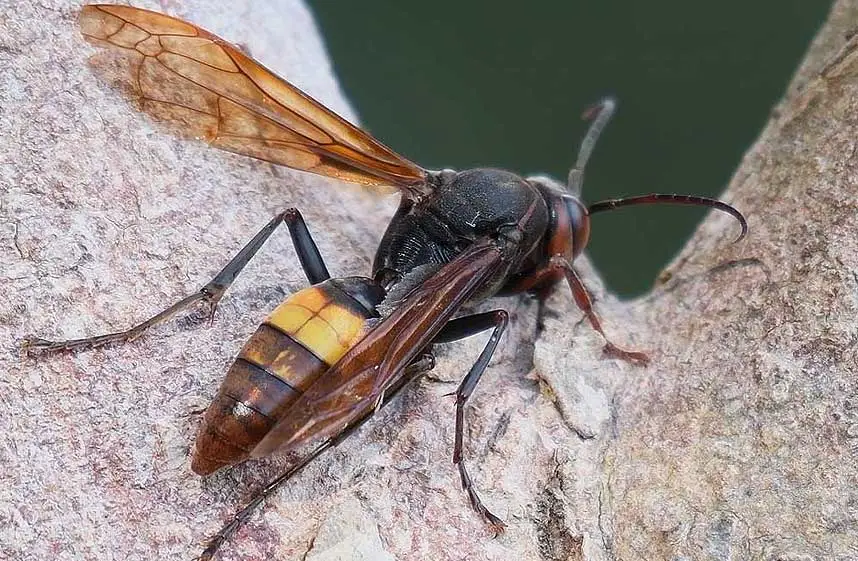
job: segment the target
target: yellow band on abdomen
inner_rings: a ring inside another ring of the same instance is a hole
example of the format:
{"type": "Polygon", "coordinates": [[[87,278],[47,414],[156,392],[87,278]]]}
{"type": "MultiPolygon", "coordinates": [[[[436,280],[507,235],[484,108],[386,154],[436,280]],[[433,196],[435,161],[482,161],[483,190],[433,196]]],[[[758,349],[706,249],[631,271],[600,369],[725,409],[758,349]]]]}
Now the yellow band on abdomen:
{"type": "Polygon", "coordinates": [[[331,289],[324,285],[319,285],[300,291],[279,305],[266,319],[267,323],[288,334],[328,365],[333,365],[347,352],[362,335],[365,318],[356,311],[338,301],[337,295],[331,293],[331,289]]]}

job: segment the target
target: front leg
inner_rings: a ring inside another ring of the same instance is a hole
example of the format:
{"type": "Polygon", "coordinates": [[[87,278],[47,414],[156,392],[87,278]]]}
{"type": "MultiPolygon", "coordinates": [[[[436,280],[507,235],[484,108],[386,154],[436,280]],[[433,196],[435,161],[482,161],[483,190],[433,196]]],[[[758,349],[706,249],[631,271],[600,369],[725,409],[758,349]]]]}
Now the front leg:
{"type": "Polygon", "coordinates": [[[510,293],[527,292],[535,293],[538,302],[537,321],[537,335],[544,329],[544,318],[547,313],[545,302],[555,288],[557,282],[565,278],[573,294],[574,300],[591,325],[606,340],[604,351],[606,355],[640,365],[648,365],[649,359],[645,353],[638,351],[630,351],[622,349],[609,340],[602,327],[601,322],[593,308],[592,300],[589,293],[580,277],[563,255],[555,255],[546,263],[527,276],[519,279],[507,289],[510,293]]]}
{"type": "Polygon", "coordinates": [[[645,366],[649,363],[649,356],[642,352],[625,350],[617,346],[609,339],[602,328],[601,323],[592,306],[592,300],[580,277],[566,259],[561,256],[553,256],[549,266],[563,271],[576,303],[581,311],[585,314],[591,325],[605,340],[603,351],[608,356],[621,359],[638,365],[645,366]]]}

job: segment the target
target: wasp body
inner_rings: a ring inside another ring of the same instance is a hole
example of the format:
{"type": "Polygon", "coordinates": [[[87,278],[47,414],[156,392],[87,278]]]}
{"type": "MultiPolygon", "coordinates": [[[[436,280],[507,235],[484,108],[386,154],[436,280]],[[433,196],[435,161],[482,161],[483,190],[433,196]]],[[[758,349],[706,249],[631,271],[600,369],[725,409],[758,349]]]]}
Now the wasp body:
{"type": "Polygon", "coordinates": [[[571,264],[589,242],[591,213],[637,204],[666,203],[707,206],[733,215],[746,233],[747,225],[741,213],[724,202],[697,196],[652,194],[585,205],[580,198],[585,165],[601,131],[613,113],[614,101],[605,100],[584,115],[591,123],[566,184],[542,177],[525,178],[507,171],[487,168],[460,171],[429,171],[409,161],[332,112],[225,41],[189,23],[162,14],[126,6],[92,5],[82,8],[80,23],[85,38],[131,60],[126,71],[141,109],[185,134],[232,152],[358,184],[398,188],[401,202],[376,251],[371,276],[332,279],[299,212],[294,207],[276,216],[202,289],[127,331],[70,341],[26,340],[28,350],[73,350],[130,340],[196,303],[208,304],[211,314],[230,284],[280,224],[286,224],[311,287],[295,294],[275,309],[244,346],[204,417],[192,461],[192,469],[202,475],[247,459],[313,444],[314,448],[283,475],[268,485],[211,540],[201,559],[208,559],[265,497],[325,449],[338,443],[409,382],[433,366],[432,346],[491,329],[487,344],[455,392],[455,439],[452,456],[471,506],[498,532],[504,524],[482,504],[464,464],[465,406],[486,368],[509,320],[504,309],[457,317],[463,305],[504,293],[533,293],[538,299],[541,313],[547,295],[565,278],[579,308],[604,339],[607,355],[644,365],[648,359],[644,353],[620,349],[606,338],[587,291],[571,264]]]}

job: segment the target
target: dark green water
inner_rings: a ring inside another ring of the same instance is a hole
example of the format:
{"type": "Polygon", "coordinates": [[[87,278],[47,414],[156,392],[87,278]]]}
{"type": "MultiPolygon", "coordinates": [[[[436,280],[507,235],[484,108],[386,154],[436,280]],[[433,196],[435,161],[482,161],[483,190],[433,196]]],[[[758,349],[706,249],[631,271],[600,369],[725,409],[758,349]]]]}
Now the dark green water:
{"type": "MultiPolygon", "coordinates": [[[[656,2],[604,1],[509,3],[446,2],[402,2],[366,0],[359,2],[311,1],[341,81],[367,128],[397,151],[428,168],[502,167],[525,174],[544,172],[564,179],[586,126],[579,118],[582,110],[606,94],[617,96],[620,108],[599,144],[588,171],[583,195],[589,201],[654,191],[717,195],[725,186],[743,154],[756,137],[831,5],[822,0],[724,0],[714,3],[665,0],[656,2]]],[[[595,216],[589,253],[613,290],[628,296],[644,291],[702,218],[703,211],[681,207],[637,207],[595,216]]]]}

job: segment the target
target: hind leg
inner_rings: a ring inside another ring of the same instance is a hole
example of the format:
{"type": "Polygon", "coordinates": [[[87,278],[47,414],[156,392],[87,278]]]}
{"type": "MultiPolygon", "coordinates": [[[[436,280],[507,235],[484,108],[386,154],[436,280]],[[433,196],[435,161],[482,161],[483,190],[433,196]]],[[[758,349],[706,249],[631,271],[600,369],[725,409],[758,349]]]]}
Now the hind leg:
{"type": "Polygon", "coordinates": [[[275,217],[253,237],[215,277],[198,291],[182,299],[146,320],[126,330],[79,339],[63,341],[54,341],[38,338],[27,338],[22,343],[22,349],[26,354],[84,350],[114,343],[121,343],[133,341],[149,329],[166,321],[197,303],[201,303],[208,307],[208,316],[212,321],[218,303],[225,292],[248,263],[281,223],[285,223],[290,231],[302,267],[310,282],[314,284],[326,280],[330,277],[318,249],[313,240],[298,209],[291,208],[275,217]]]}

